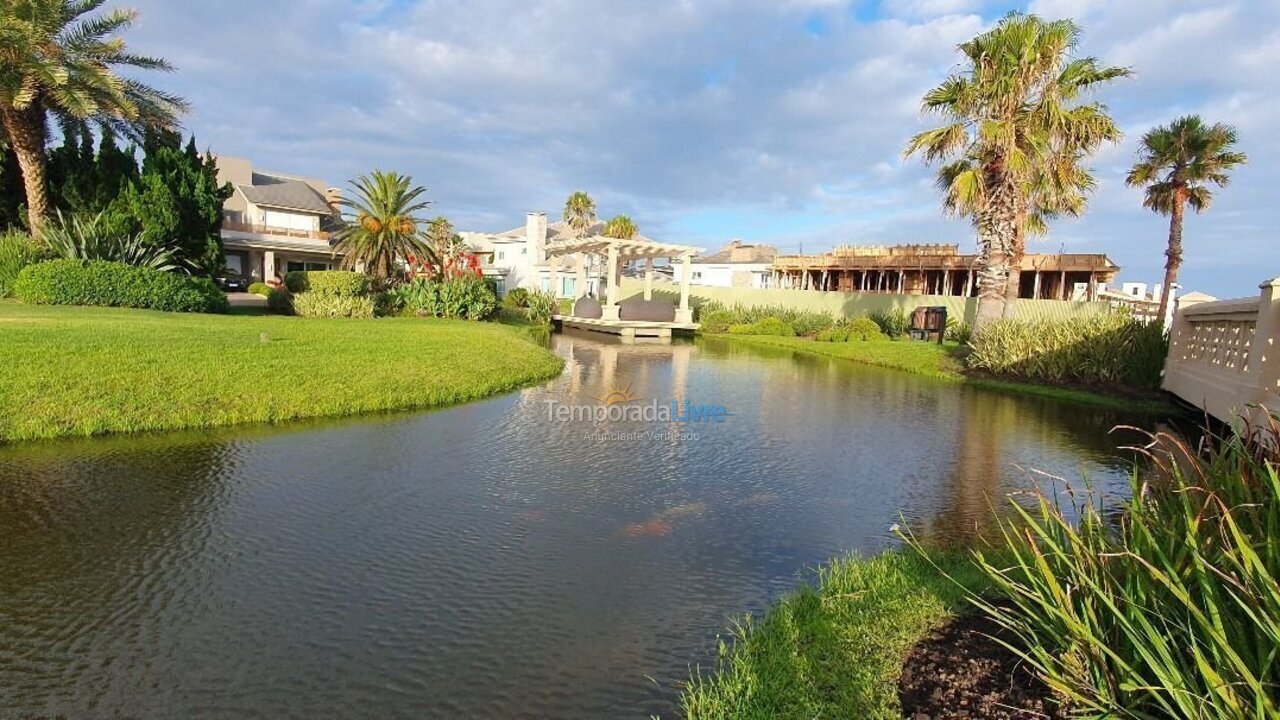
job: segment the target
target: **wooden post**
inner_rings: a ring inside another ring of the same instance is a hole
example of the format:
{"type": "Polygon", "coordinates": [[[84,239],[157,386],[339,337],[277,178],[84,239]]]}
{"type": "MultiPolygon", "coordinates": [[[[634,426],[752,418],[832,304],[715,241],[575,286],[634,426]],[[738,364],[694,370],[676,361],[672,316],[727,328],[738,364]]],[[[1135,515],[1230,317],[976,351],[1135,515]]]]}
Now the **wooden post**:
{"type": "Polygon", "coordinates": [[[1066,271],[1061,269],[1059,280],[1059,290],[1058,294],[1060,300],[1069,300],[1066,287],[1066,271]]]}
{"type": "Polygon", "coordinates": [[[1040,299],[1041,285],[1041,272],[1037,269],[1034,273],[1034,279],[1032,299],[1040,299]]]}
{"type": "Polygon", "coordinates": [[[905,270],[899,270],[898,287],[897,294],[904,294],[905,290],[905,270]]]}
{"type": "Polygon", "coordinates": [[[965,287],[965,297],[971,297],[972,293],[974,277],[974,272],[972,268],[968,269],[965,287]]]}
{"type": "Polygon", "coordinates": [[[587,278],[586,257],[586,253],[578,253],[575,283],[575,300],[584,296],[587,294],[587,278]]]}
{"type": "Polygon", "coordinates": [[[645,270],[644,300],[648,301],[652,300],[654,273],[653,257],[647,257],[645,261],[646,265],[645,270]]]}
{"type": "Polygon", "coordinates": [[[552,297],[558,299],[560,295],[560,291],[558,285],[558,269],[560,262],[560,257],[548,257],[549,269],[549,280],[550,290],[552,297]]]}
{"type": "Polygon", "coordinates": [[[951,273],[949,269],[944,271],[943,286],[943,295],[951,295],[951,273]]]}

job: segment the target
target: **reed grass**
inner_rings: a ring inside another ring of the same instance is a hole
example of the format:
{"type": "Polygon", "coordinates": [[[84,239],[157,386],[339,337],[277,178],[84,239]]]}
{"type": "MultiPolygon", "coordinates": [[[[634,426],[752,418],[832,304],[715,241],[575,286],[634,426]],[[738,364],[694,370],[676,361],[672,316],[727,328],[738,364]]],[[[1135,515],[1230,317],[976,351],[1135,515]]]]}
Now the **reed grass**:
{"type": "Polygon", "coordinates": [[[1062,500],[1042,495],[1030,509],[1015,505],[1016,516],[1002,523],[1004,543],[999,561],[978,554],[979,565],[1011,607],[975,599],[980,608],[1019,638],[1011,646],[1065,699],[1072,712],[1085,717],[1184,718],[1195,720],[1260,720],[1280,717],[1280,480],[1277,469],[1280,430],[1274,417],[1266,426],[1223,438],[1213,438],[1208,451],[1194,447],[1182,438],[1163,432],[1150,435],[1150,443],[1142,449],[1150,468],[1133,476],[1132,497],[1117,505],[1088,492],[1062,500]]]}
{"type": "Polygon", "coordinates": [[[1158,388],[1168,345],[1167,335],[1159,324],[1141,322],[1122,313],[1111,313],[1092,317],[1038,322],[1002,321],[985,328],[970,339],[971,352],[966,359],[970,367],[1003,376],[1053,383],[1074,383],[1148,389],[1158,388]]]}

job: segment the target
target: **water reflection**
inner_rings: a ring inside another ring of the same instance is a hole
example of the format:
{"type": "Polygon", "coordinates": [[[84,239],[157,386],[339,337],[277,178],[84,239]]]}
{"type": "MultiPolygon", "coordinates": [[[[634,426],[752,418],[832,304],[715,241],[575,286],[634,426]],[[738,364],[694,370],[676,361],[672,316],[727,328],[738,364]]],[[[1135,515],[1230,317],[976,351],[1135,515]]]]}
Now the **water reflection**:
{"type": "Polygon", "coordinates": [[[568,362],[559,380],[506,397],[440,412],[214,432],[0,447],[0,682],[9,711],[26,714],[246,717],[380,716],[577,717],[669,715],[688,664],[711,660],[715,634],[732,614],[761,607],[793,584],[805,568],[845,550],[874,551],[894,541],[887,528],[902,515],[929,538],[966,543],[983,532],[992,500],[1039,483],[1031,468],[1121,489],[1125,464],[1106,431],[1124,418],[1072,406],[964,388],[896,372],[716,341],[659,346],[613,344],[595,337],[558,335],[552,345],[568,362]],[[724,404],[733,414],[724,423],[554,422],[546,402],[591,403],[623,387],[642,400],[724,404]],[[697,437],[658,433],[601,441],[597,431],[688,430],[697,437]]]}

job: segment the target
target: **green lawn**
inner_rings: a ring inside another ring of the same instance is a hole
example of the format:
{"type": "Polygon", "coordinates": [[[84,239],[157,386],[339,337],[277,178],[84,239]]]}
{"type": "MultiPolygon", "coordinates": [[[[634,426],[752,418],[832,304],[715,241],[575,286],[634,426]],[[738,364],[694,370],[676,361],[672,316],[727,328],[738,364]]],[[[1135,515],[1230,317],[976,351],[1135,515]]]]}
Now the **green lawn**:
{"type": "Polygon", "coordinates": [[[903,657],[911,646],[963,606],[966,589],[980,591],[986,588],[985,579],[966,555],[940,555],[933,560],[957,581],[948,580],[931,562],[912,550],[888,552],[868,559],[841,558],[820,569],[818,584],[801,588],[774,605],[762,618],[744,620],[732,630],[732,640],[721,645],[719,667],[710,673],[695,673],[681,699],[688,720],[792,718],[902,718],[896,691],[903,657]]]}
{"type": "Polygon", "coordinates": [[[179,314],[107,308],[49,307],[0,303],[0,440],[204,427],[448,405],[493,395],[556,376],[562,367],[562,360],[528,339],[526,331],[497,324],[411,318],[367,320],[311,319],[272,316],[179,314]]]}
{"type": "Polygon", "coordinates": [[[961,346],[951,343],[940,345],[936,343],[901,340],[884,340],[837,342],[820,342],[807,338],[743,335],[716,335],[751,344],[785,348],[812,354],[839,358],[872,365],[902,370],[939,379],[964,383],[1000,391],[1039,396],[1133,412],[1168,413],[1174,409],[1170,403],[1156,397],[1138,397],[1079,389],[973,376],[967,372],[961,346]]]}

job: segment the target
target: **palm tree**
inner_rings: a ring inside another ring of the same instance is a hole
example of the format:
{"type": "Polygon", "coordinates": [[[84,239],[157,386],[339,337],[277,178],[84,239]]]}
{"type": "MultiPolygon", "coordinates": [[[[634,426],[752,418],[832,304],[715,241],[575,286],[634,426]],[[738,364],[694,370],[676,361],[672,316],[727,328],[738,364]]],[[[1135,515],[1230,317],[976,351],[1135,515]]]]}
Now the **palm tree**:
{"type": "Polygon", "coordinates": [[[343,197],[339,204],[353,211],[354,221],[346,223],[335,235],[334,254],[345,254],[343,266],[352,269],[362,267],[374,278],[384,282],[395,276],[401,263],[407,263],[409,257],[430,257],[431,250],[421,229],[424,221],[416,215],[429,207],[431,202],[419,199],[427,190],[422,186],[413,186],[411,177],[392,172],[375,171],[367,176],[361,176],[350,183],[355,192],[353,198],[343,197]]]}
{"type": "Polygon", "coordinates": [[[562,216],[563,220],[567,223],[572,233],[579,238],[585,237],[587,233],[597,220],[595,201],[586,192],[577,191],[570,195],[566,201],[562,216]]]}
{"type": "Polygon", "coordinates": [[[1076,102],[1087,88],[1131,74],[1126,68],[1102,67],[1094,57],[1072,58],[1081,31],[1071,20],[1045,21],[1036,16],[1014,12],[1005,16],[993,29],[959,46],[967,66],[924,95],[923,110],[946,116],[949,124],[917,134],[908,144],[904,155],[922,154],[926,163],[950,160],[938,172],[938,184],[945,193],[944,207],[953,214],[971,216],[976,227],[980,254],[978,307],[975,330],[1003,316],[1012,270],[1020,258],[1028,234],[1045,229],[1047,220],[1061,213],[1077,213],[1083,210],[1084,195],[1094,183],[1080,163],[1103,143],[1119,140],[1120,132],[1101,104],[1076,102]]]}
{"type": "Polygon", "coordinates": [[[606,223],[604,230],[604,236],[611,238],[629,240],[639,234],[638,226],[626,215],[617,215],[606,223]]]}
{"type": "Polygon", "coordinates": [[[185,100],[114,72],[117,67],[169,71],[173,68],[162,59],[129,53],[119,33],[130,28],[138,15],[135,10],[121,8],[90,18],[107,0],[11,0],[0,4],[0,119],[23,173],[31,231],[38,235],[49,210],[44,154],[50,114],[64,124],[91,122],[120,134],[138,138],[147,129],[174,128],[177,115],[188,109],[185,100]]]}
{"type": "Polygon", "coordinates": [[[1165,318],[1171,293],[1183,258],[1182,234],[1184,209],[1188,205],[1199,214],[1210,206],[1213,196],[1208,184],[1224,187],[1229,183],[1229,171],[1247,162],[1247,155],[1232,149],[1237,140],[1237,131],[1231,126],[1220,122],[1208,127],[1198,115],[1180,117],[1168,125],[1154,128],[1144,135],[1139,160],[1132,168],[1127,178],[1127,184],[1134,187],[1146,186],[1144,206],[1158,213],[1171,216],[1166,252],[1165,274],[1158,318],[1165,318]]]}

